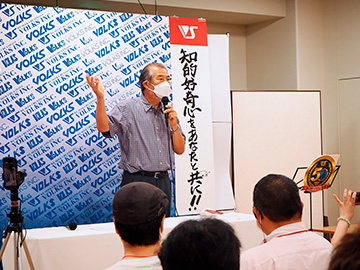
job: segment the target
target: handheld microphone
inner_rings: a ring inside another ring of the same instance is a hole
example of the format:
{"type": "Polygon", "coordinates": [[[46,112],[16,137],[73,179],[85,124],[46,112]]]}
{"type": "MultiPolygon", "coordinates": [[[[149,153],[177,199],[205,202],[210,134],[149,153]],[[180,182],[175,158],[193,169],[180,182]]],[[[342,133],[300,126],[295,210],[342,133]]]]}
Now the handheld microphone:
{"type": "Polygon", "coordinates": [[[165,109],[166,107],[167,106],[169,102],[169,98],[166,96],[165,95],[162,99],[162,102],[164,106],[165,109]]]}
{"type": "MultiPolygon", "coordinates": [[[[162,99],[163,107],[164,105],[164,109],[165,111],[167,104],[168,106],[169,100],[170,99],[166,96],[165,95],[162,99]]],[[[166,121],[168,118],[168,113],[166,113],[165,115],[166,121]]]]}
{"type": "Polygon", "coordinates": [[[71,222],[68,226],[64,226],[68,229],[71,230],[75,230],[77,228],[77,224],[75,222],[71,222]]]}

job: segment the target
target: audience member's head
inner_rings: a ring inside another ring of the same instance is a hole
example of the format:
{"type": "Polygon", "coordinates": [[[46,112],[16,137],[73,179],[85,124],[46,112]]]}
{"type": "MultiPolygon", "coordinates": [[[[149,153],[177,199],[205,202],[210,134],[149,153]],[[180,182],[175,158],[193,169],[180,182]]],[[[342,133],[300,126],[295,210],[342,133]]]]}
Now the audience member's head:
{"type": "Polygon", "coordinates": [[[240,249],[241,245],[231,226],[221,220],[206,218],[208,219],[192,220],[186,221],[180,224],[172,230],[163,243],[160,251],[159,256],[163,270],[196,270],[200,269],[215,270],[239,270],[240,249]]]}
{"type": "Polygon", "coordinates": [[[165,193],[153,185],[142,182],[134,182],[121,187],[116,193],[112,204],[114,221],[117,233],[118,233],[123,241],[133,246],[145,246],[154,245],[160,241],[160,230],[162,230],[163,222],[165,215],[165,210],[168,203],[168,200],[165,193]]]}
{"type": "Polygon", "coordinates": [[[292,180],[283,175],[269,174],[261,179],[254,187],[253,196],[253,209],[259,228],[267,235],[263,240],[263,244],[253,248],[243,251],[241,258],[241,269],[277,269],[281,270],[296,269],[327,269],[331,253],[333,249],[331,244],[327,240],[313,232],[309,231],[301,220],[303,205],[301,201],[298,187],[292,180]]]}
{"type": "Polygon", "coordinates": [[[334,249],[329,266],[329,270],[356,270],[360,269],[360,230],[358,230],[354,233],[349,233],[344,236],[341,241],[339,245],[334,249]]]}
{"type": "Polygon", "coordinates": [[[283,175],[269,174],[261,179],[255,186],[253,193],[253,204],[260,216],[264,215],[273,222],[280,222],[289,221],[295,219],[301,219],[302,213],[302,203],[299,194],[298,186],[289,178],[283,175]]]}

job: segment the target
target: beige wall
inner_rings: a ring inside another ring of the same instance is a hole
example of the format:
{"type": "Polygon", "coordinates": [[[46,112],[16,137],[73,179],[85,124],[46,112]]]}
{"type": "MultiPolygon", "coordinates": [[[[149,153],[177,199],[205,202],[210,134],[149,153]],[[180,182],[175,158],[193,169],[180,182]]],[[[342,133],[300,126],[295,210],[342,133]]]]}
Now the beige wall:
{"type": "MultiPolygon", "coordinates": [[[[359,113],[360,93],[360,86],[359,82],[360,74],[360,37],[358,33],[360,32],[360,2],[351,0],[333,0],[325,2],[325,22],[326,27],[325,32],[325,45],[326,51],[325,55],[326,71],[326,92],[329,98],[324,102],[324,106],[327,105],[326,112],[327,120],[324,124],[328,132],[326,135],[328,140],[324,148],[334,149],[336,144],[340,157],[341,168],[338,183],[338,193],[342,194],[342,190],[346,187],[360,191],[360,152],[359,148],[360,128],[359,113]]],[[[330,198],[330,193],[328,204],[330,218],[331,216],[334,223],[336,216],[333,210],[335,204],[330,198]]],[[[360,207],[356,207],[354,223],[360,223],[360,207]]]]}
{"type": "MultiPolygon", "coordinates": [[[[340,161],[341,167],[340,172],[331,189],[324,192],[325,198],[325,215],[329,216],[330,225],[335,225],[338,215],[338,207],[333,197],[334,193],[341,196],[345,187],[360,191],[360,167],[358,161],[360,161],[360,144],[357,129],[360,133],[360,122],[358,118],[359,112],[358,108],[360,87],[359,83],[360,71],[360,54],[358,53],[360,45],[360,38],[358,34],[360,30],[360,2],[351,0],[296,0],[297,28],[298,72],[299,89],[322,89],[323,135],[323,153],[328,154],[340,154],[340,161]]],[[[356,208],[356,213],[353,223],[360,223],[360,209],[356,208]]]]}
{"type": "MultiPolygon", "coordinates": [[[[325,215],[329,215],[330,225],[335,225],[338,215],[338,207],[333,197],[333,193],[341,196],[345,187],[360,191],[360,148],[359,144],[360,132],[360,123],[356,107],[359,103],[360,81],[360,56],[358,52],[360,47],[360,2],[351,0],[287,0],[287,17],[274,22],[260,23],[247,26],[246,31],[247,83],[249,90],[258,89],[296,89],[300,90],[313,89],[320,89],[322,93],[322,102],[323,152],[327,154],[340,154],[340,173],[331,189],[324,192],[325,206],[325,215]]],[[[358,224],[360,220],[360,207],[358,207],[353,222],[358,224]]]]}
{"type": "Polygon", "coordinates": [[[323,0],[303,0],[299,1],[296,1],[296,20],[297,42],[297,52],[298,74],[298,89],[301,90],[320,90],[324,90],[324,47],[323,0]]]}
{"type": "Polygon", "coordinates": [[[247,26],[246,30],[247,86],[247,90],[292,90],[297,89],[297,68],[296,55],[295,8],[294,1],[286,1],[287,6],[286,11],[286,17],[280,20],[254,24],[247,26]]]}

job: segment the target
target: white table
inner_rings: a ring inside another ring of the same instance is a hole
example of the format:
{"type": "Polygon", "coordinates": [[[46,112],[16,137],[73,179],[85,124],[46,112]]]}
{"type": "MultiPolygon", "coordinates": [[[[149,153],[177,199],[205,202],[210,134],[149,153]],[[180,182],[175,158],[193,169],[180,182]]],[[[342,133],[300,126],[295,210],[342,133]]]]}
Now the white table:
{"type": "MultiPolygon", "coordinates": [[[[102,224],[79,225],[75,231],[71,231],[64,227],[59,227],[36,229],[28,230],[26,240],[36,270],[62,270],[74,269],[99,270],[110,266],[122,258],[124,251],[120,238],[115,232],[114,223],[104,223],[102,224]]],[[[244,250],[258,245],[263,237],[261,231],[257,228],[255,219],[253,215],[236,213],[226,213],[215,217],[230,223],[234,228],[240,240],[244,250]]],[[[199,216],[182,216],[184,217],[168,218],[165,219],[163,238],[178,224],[184,220],[199,218],[199,216]]],[[[13,239],[10,239],[5,251],[3,261],[4,269],[13,269],[13,256],[14,250],[13,243],[13,239]]],[[[26,258],[22,247],[22,265],[24,270],[29,268],[26,258]]]]}

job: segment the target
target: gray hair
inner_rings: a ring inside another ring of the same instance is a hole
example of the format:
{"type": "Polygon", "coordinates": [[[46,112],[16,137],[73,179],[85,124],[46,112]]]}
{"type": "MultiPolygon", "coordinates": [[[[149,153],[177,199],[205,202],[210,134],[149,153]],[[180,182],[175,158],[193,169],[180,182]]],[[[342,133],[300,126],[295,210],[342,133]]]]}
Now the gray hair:
{"type": "Polygon", "coordinates": [[[161,68],[166,69],[166,68],[163,64],[154,62],[147,65],[143,68],[139,78],[140,88],[141,86],[141,91],[143,92],[145,91],[145,87],[143,86],[143,82],[146,81],[152,82],[153,73],[151,68],[152,66],[156,66],[161,68]]]}

